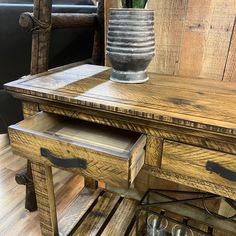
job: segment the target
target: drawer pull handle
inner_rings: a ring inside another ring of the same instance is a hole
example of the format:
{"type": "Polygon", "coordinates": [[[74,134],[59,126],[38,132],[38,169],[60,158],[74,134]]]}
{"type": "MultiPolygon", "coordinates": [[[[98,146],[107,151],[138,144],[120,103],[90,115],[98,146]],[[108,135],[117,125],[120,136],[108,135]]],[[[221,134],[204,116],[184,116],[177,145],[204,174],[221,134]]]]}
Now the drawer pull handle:
{"type": "Polygon", "coordinates": [[[68,159],[61,158],[57,156],[47,149],[45,148],[40,148],[41,157],[42,156],[46,158],[53,164],[56,166],[66,168],[81,168],[86,169],[87,165],[87,161],[85,159],[79,158],[66,158],[68,159]]]}
{"type": "Polygon", "coordinates": [[[221,176],[222,177],[231,181],[235,181],[236,183],[236,172],[230,170],[224,167],[219,164],[212,161],[207,161],[206,166],[206,170],[211,171],[221,176]]]}

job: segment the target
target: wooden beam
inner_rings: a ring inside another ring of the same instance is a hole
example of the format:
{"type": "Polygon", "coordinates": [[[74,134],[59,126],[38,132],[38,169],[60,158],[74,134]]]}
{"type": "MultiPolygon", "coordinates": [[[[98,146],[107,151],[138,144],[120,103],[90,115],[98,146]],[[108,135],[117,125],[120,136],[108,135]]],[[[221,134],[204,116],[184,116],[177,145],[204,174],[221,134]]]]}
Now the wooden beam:
{"type": "Polygon", "coordinates": [[[51,16],[52,0],[34,0],[33,17],[41,24],[32,31],[32,44],[31,65],[31,75],[35,74],[49,70],[48,69],[48,60],[49,48],[51,20],[51,16]],[[44,25],[44,27],[41,26],[44,25]]]}
{"type": "Polygon", "coordinates": [[[92,57],[93,61],[94,64],[103,65],[104,65],[105,46],[104,39],[104,0],[99,0],[98,4],[97,15],[97,25],[94,36],[94,40],[92,57]]]}
{"type": "Polygon", "coordinates": [[[41,232],[43,236],[46,236],[59,235],[58,232],[57,218],[55,201],[54,190],[52,172],[51,167],[50,167],[46,165],[41,165],[32,163],[32,167],[33,177],[34,180],[37,199],[39,213],[40,219],[41,232]]]}
{"type": "MultiPolygon", "coordinates": [[[[52,13],[51,26],[52,29],[74,28],[79,28],[83,27],[90,28],[95,28],[97,23],[97,19],[96,14],[91,14],[71,13],[52,13]]],[[[31,31],[35,26],[34,18],[33,17],[33,13],[25,12],[21,14],[19,21],[20,25],[23,29],[27,31],[31,31]]]]}

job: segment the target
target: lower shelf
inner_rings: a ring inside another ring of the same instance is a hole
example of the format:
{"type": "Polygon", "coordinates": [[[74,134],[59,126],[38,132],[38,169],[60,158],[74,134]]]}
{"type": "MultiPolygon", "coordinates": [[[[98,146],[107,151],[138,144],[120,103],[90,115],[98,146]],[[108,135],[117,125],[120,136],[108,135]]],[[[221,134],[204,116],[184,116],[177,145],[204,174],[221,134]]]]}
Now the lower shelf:
{"type": "Polygon", "coordinates": [[[138,202],[134,200],[123,198],[118,195],[101,189],[93,190],[86,188],[84,188],[71,203],[63,212],[59,218],[58,222],[60,235],[61,236],[71,235],[75,236],[84,235],[82,236],[99,235],[111,235],[115,236],[128,235],[132,235],[134,231],[135,216],[135,212],[138,202]]]}

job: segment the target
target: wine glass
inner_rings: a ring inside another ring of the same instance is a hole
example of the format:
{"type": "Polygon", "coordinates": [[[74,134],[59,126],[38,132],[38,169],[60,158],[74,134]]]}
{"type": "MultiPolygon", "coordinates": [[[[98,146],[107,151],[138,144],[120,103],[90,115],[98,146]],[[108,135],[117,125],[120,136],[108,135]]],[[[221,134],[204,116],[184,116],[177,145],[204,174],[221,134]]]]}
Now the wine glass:
{"type": "Polygon", "coordinates": [[[184,225],[175,225],[172,229],[172,236],[194,236],[193,231],[191,229],[184,225]]]}
{"type": "Polygon", "coordinates": [[[149,216],[147,220],[147,235],[150,236],[165,236],[165,232],[168,225],[168,221],[162,216],[153,215],[153,214],[149,216]]]}

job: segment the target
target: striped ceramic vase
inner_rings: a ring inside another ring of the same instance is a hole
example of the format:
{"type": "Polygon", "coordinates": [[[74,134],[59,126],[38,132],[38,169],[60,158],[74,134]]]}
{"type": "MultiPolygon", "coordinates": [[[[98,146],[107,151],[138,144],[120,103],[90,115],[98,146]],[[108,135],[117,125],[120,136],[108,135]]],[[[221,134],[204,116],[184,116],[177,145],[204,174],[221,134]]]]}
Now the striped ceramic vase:
{"type": "Polygon", "coordinates": [[[155,49],[154,17],[154,11],[150,10],[138,9],[111,9],[110,13],[108,34],[106,52],[110,60],[112,67],[112,73],[110,79],[113,81],[125,83],[141,83],[146,81],[149,79],[146,70],[154,55],[155,49]]]}

